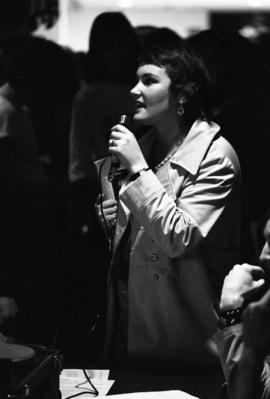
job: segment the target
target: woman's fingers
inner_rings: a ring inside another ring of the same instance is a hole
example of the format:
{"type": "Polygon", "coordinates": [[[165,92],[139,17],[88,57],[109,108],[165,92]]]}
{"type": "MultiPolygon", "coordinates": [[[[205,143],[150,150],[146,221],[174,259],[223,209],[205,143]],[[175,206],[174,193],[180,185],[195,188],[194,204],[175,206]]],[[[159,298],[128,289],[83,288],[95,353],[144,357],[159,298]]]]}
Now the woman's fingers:
{"type": "Polygon", "coordinates": [[[244,267],[250,272],[250,273],[255,280],[257,280],[265,277],[265,271],[259,266],[245,263],[241,266],[244,267]]]}
{"type": "Polygon", "coordinates": [[[105,212],[107,216],[109,216],[116,215],[117,211],[117,207],[113,207],[113,208],[106,209],[105,212]]]}
{"type": "Polygon", "coordinates": [[[102,203],[103,210],[104,209],[109,209],[115,207],[117,208],[118,204],[118,202],[116,200],[112,199],[107,199],[109,200],[104,200],[102,203]]]}
{"type": "Polygon", "coordinates": [[[117,214],[118,205],[117,201],[112,199],[108,199],[108,200],[103,201],[102,205],[104,217],[105,217],[106,221],[109,225],[109,226],[113,226],[116,224],[117,214]]]}

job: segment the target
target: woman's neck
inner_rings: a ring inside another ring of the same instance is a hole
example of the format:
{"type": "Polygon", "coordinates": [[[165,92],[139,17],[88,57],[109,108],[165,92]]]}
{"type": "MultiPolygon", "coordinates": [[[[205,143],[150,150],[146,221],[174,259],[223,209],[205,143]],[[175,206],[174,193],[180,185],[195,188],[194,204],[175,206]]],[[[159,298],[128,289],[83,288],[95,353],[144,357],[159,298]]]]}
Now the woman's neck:
{"type": "Polygon", "coordinates": [[[162,147],[165,153],[169,151],[180,139],[184,140],[190,129],[192,123],[182,120],[174,120],[170,123],[166,122],[166,124],[160,124],[155,127],[157,140],[157,145],[162,147]]]}
{"type": "Polygon", "coordinates": [[[155,131],[156,137],[155,144],[150,158],[151,166],[152,167],[158,164],[167,156],[179,146],[186,136],[191,126],[190,124],[177,122],[176,124],[170,123],[172,124],[166,124],[164,128],[160,125],[155,127],[155,131]]]}

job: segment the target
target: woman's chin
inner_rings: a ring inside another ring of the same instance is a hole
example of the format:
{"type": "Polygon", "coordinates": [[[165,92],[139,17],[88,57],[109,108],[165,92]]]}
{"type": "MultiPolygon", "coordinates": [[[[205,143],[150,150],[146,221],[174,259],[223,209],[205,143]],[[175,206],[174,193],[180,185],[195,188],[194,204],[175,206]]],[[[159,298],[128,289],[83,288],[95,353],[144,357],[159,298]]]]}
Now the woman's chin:
{"type": "Polygon", "coordinates": [[[135,113],[133,117],[133,119],[137,124],[144,125],[148,125],[149,123],[149,119],[142,115],[139,114],[141,113],[135,113]]]}

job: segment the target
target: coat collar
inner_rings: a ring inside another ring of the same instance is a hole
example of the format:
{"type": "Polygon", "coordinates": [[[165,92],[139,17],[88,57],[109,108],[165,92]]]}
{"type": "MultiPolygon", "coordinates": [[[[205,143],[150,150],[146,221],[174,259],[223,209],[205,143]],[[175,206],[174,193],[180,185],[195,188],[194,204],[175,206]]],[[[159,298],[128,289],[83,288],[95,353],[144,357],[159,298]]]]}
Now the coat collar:
{"type": "MultiPolygon", "coordinates": [[[[220,128],[217,124],[213,122],[209,123],[205,121],[200,120],[196,120],[191,127],[186,137],[183,142],[179,148],[170,160],[169,162],[180,166],[193,175],[196,174],[205,155],[209,147],[213,140],[219,132],[220,128]]],[[[151,129],[147,134],[143,136],[140,142],[143,152],[146,157],[150,154],[155,138],[151,129]]]]}

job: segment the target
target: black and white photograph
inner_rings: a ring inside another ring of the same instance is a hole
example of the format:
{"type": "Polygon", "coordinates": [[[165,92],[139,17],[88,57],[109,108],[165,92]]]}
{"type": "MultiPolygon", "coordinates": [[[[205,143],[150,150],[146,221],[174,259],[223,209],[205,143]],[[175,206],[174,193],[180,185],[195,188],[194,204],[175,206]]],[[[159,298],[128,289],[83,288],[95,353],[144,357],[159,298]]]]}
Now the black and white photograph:
{"type": "Polygon", "coordinates": [[[270,0],[0,0],[0,399],[60,399],[106,397],[113,399],[270,399],[270,190],[268,186],[270,139],[270,0]]]}

